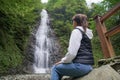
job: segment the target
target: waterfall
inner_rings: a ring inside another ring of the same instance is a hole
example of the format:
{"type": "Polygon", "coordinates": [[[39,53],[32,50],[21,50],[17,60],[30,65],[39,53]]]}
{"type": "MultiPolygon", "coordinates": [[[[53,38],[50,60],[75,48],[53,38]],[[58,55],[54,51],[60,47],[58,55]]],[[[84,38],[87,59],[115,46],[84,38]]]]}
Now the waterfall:
{"type": "Polygon", "coordinates": [[[33,67],[34,69],[34,73],[46,73],[46,72],[49,68],[49,61],[50,51],[54,44],[54,42],[51,38],[50,40],[49,34],[50,30],[50,26],[48,25],[49,21],[49,18],[46,10],[43,9],[40,15],[41,15],[41,21],[37,31],[35,35],[36,41],[35,45],[34,58],[34,62],[33,67]]]}
{"type": "Polygon", "coordinates": [[[58,36],[57,38],[54,31],[51,27],[50,24],[52,23],[52,19],[49,19],[49,17],[47,11],[43,9],[40,14],[41,15],[41,19],[40,22],[37,23],[35,27],[31,33],[31,35],[29,39],[28,44],[25,51],[25,58],[23,62],[24,66],[23,64],[23,71],[27,73],[49,73],[50,71],[50,69],[54,63],[58,62],[61,58],[62,56],[61,51],[62,51],[61,47],[59,43],[58,36]]]}

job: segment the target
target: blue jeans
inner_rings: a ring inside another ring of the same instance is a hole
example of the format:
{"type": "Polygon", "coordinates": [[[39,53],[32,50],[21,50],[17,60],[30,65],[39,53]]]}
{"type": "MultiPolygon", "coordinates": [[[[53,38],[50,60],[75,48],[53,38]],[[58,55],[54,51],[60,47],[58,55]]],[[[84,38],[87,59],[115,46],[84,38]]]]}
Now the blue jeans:
{"type": "Polygon", "coordinates": [[[51,80],[61,80],[62,77],[65,76],[80,77],[83,76],[90,72],[92,70],[92,66],[91,65],[87,65],[78,63],[64,63],[56,65],[55,64],[52,68],[51,73],[51,80]]]}

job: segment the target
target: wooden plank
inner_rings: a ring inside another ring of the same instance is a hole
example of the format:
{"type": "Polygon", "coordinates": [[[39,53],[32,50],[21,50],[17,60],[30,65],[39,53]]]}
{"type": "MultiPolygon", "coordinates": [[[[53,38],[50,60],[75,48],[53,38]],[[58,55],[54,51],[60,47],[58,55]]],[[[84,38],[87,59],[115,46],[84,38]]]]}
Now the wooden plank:
{"type": "Polygon", "coordinates": [[[120,31],[120,23],[119,25],[111,29],[107,32],[105,33],[106,37],[109,37],[114,35],[115,34],[119,33],[120,31]]]}
{"type": "Polygon", "coordinates": [[[115,57],[113,56],[115,56],[114,51],[109,38],[106,38],[105,34],[107,31],[106,32],[106,27],[102,24],[101,23],[100,18],[98,15],[95,20],[96,22],[96,27],[100,40],[102,48],[103,53],[105,58],[115,57]]]}
{"type": "Polygon", "coordinates": [[[115,7],[110,10],[105,14],[101,17],[100,21],[103,22],[116,12],[119,10],[120,10],[120,3],[118,3],[115,7]]]}

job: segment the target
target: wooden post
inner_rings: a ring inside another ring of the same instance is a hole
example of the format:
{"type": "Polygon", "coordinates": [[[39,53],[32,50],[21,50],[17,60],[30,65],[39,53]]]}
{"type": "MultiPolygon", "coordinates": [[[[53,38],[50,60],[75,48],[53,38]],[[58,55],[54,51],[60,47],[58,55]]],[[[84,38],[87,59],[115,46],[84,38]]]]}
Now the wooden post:
{"type": "Polygon", "coordinates": [[[113,48],[110,41],[109,37],[106,37],[105,34],[107,31],[105,26],[102,22],[101,24],[100,17],[98,16],[97,15],[95,19],[96,23],[96,27],[100,40],[102,48],[103,53],[105,58],[115,57],[113,56],[115,56],[113,48]]]}
{"type": "Polygon", "coordinates": [[[105,25],[104,26],[104,21],[110,17],[114,14],[119,10],[120,10],[120,3],[118,3],[118,4],[105,14],[101,17],[99,16],[97,16],[94,18],[96,22],[96,27],[100,40],[102,48],[103,53],[105,58],[108,58],[116,56],[115,55],[112,45],[110,41],[110,38],[108,37],[112,36],[117,33],[120,32],[120,24],[114,28],[110,29],[112,30],[107,31],[105,25]]]}

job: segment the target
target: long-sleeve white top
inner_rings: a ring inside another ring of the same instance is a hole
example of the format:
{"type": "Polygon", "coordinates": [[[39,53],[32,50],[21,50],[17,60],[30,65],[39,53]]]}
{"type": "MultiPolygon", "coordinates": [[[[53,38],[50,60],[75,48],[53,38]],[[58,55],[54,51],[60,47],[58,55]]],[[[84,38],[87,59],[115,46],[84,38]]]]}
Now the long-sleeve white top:
{"type": "MultiPolygon", "coordinates": [[[[65,56],[65,57],[62,58],[60,62],[61,63],[71,63],[72,61],[76,56],[78,51],[81,44],[82,37],[82,33],[77,29],[74,29],[71,34],[69,42],[68,50],[65,56]]],[[[91,38],[92,40],[93,35],[92,30],[91,30],[87,28],[86,30],[86,34],[90,40],[91,38]]],[[[75,27],[78,28],[82,30],[83,31],[85,30],[80,26],[75,27]]]]}

